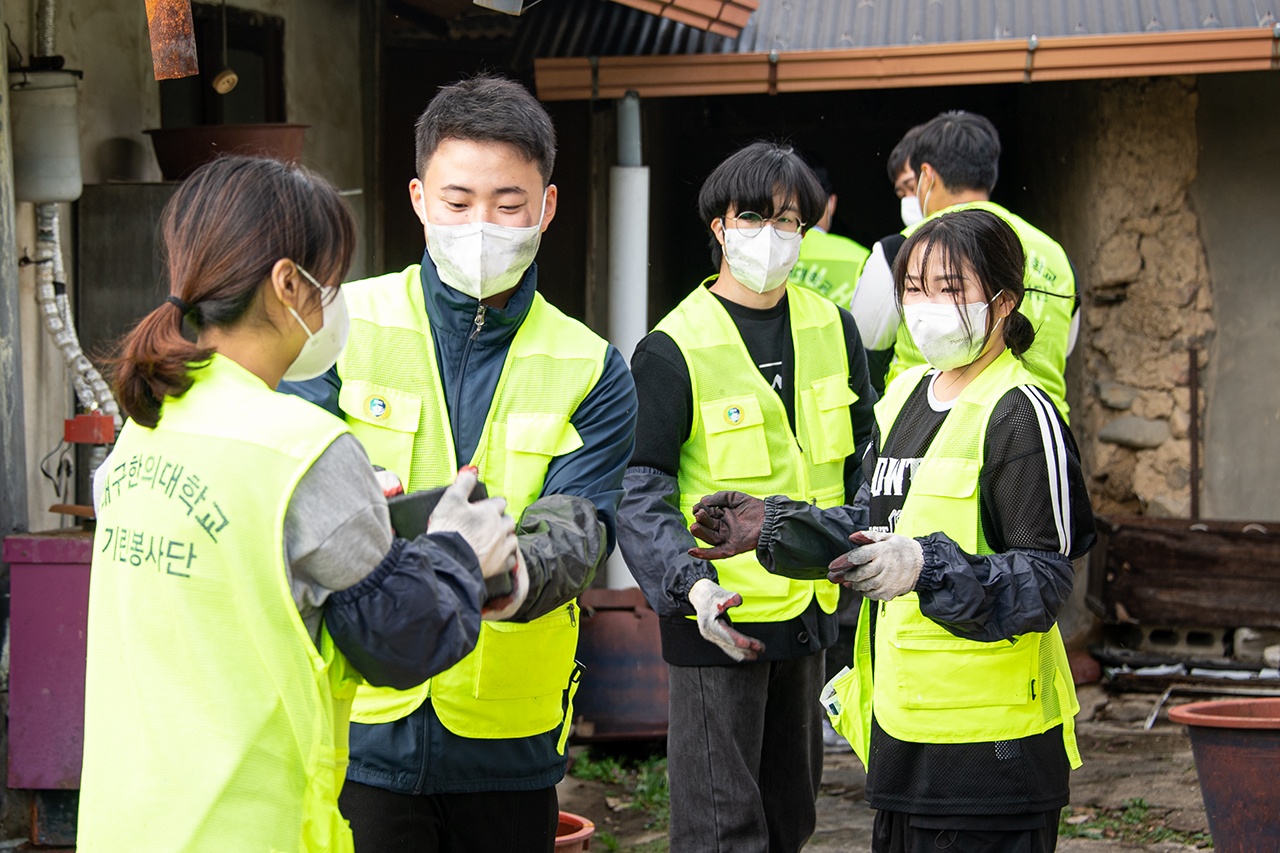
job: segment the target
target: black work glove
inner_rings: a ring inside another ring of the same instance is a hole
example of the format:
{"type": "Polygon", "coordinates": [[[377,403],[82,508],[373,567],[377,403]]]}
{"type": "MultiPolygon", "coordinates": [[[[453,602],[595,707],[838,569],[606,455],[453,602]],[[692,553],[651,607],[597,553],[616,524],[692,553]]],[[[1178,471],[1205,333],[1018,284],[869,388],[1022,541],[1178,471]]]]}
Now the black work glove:
{"type": "Polygon", "coordinates": [[[696,559],[716,560],[755,550],[764,518],[765,504],[763,500],[738,491],[722,491],[704,497],[695,506],[693,510],[695,521],[690,530],[694,537],[714,547],[708,548],[692,548],[687,552],[696,559]]]}

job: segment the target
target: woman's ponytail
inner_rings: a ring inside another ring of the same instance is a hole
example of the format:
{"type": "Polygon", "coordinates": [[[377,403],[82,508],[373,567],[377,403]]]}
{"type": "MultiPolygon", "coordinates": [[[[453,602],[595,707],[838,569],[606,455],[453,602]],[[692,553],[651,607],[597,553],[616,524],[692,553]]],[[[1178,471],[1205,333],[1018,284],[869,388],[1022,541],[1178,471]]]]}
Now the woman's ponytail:
{"type": "Polygon", "coordinates": [[[128,334],[121,345],[120,355],[115,359],[113,377],[116,395],[122,410],[131,418],[146,427],[153,428],[157,425],[165,396],[179,397],[189,389],[193,381],[189,374],[189,364],[209,359],[210,351],[199,348],[182,335],[183,312],[176,302],[166,301],[141,320],[128,334]]]}
{"type": "Polygon", "coordinates": [[[1034,327],[1028,318],[1015,308],[1006,316],[1003,326],[1003,339],[1006,346],[1014,356],[1020,358],[1031,346],[1034,341],[1036,334],[1034,327]]]}

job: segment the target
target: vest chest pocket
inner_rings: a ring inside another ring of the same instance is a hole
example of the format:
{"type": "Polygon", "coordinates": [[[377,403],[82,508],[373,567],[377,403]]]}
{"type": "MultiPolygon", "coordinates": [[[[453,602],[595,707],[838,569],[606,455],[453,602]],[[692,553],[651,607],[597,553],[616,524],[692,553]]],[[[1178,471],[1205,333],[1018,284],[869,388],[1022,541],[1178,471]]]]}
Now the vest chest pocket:
{"type": "Polygon", "coordinates": [[[408,485],[415,436],[418,429],[422,403],[419,396],[361,380],[344,380],[339,395],[339,405],[352,432],[364,446],[371,462],[395,473],[404,484],[408,485]]]}
{"type": "Polygon", "coordinates": [[[770,476],[771,470],[762,409],[754,394],[704,402],[699,405],[701,422],[706,438],[706,452],[712,479],[719,480],[748,479],[770,476]]]}
{"type": "Polygon", "coordinates": [[[979,502],[973,498],[978,485],[981,463],[976,459],[937,457],[925,459],[913,476],[909,493],[896,529],[900,531],[911,530],[913,535],[924,535],[944,529],[962,548],[971,553],[976,552],[979,532],[979,502]]]}
{"type": "Polygon", "coordinates": [[[1038,664],[1039,635],[1028,634],[1016,639],[985,643],[962,639],[935,625],[931,627],[915,626],[898,628],[889,639],[890,655],[898,685],[900,707],[911,709],[951,709],[1025,704],[1033,699],[1032,679],[1038,664]]]}
{"type": "Polygon", "coordinates": [[[848,376],[836,375],[815,380],[810,387],[801,391],[800,398],[804,414],[808,439],[807,451],[813,463],[820,464],[843,459],[855,452],[849,408],[859,397],[848,386],[848,376]]]}
{"type": "MultiPolygon", "coordinates": [[[[502,472],[503,494],[511,508],[519,507],[521,511],[540,496],[551,459],[570,453],[584,446],[581,438],[566,416],[551,414],[510,414],[506,419],[504,441],[504,468],[502,472]]],[[[518,515],[513,508],[512,515],[518,515]]]]}

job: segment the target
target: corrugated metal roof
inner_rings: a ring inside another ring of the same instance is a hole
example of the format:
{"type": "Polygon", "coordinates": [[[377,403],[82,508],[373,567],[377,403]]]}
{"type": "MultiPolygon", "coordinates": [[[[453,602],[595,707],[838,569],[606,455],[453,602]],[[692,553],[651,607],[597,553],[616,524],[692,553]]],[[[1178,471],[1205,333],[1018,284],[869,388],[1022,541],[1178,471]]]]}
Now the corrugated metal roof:
{"type": "Polygon", "coordinates": [[[517,48],[518,58],[669,55],[707,53],[739,53],[872,47],[1038,37],[1111,34],[1270,26],[1280,21],[1280,0],[763,0],[737,39],[720,36],[604,0],[544,0],[527,13],[517,48]]]}
{"type": "Polygon", "coordinates": [[[986,40],[992,39],[1109,34],[1265,26],[1276,23],[1277,0],[764,0],[732,48],[739,53],[831,48],[835,49],[986,40]]]}

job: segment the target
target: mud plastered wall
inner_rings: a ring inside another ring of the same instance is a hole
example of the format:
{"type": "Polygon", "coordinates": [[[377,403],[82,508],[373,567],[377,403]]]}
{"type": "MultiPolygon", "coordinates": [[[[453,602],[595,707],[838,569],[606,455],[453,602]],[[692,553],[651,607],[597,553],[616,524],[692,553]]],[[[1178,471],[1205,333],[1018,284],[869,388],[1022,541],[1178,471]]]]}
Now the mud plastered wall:
{"type": "Polygon", "coordinates": [[[1198,150],[1195,120],[1198,98],[1195,77],[1105,81],[1097,89],[1095,136],[1084,152],[1096,164],[1086,171],[1095,245],[1081,276],[1082,328],[1080,343],[1085,361],[1081,405],[1072,417],[1090,475],[1095,512],[1134,512],[1167,517],[1188,517],[1190,500],[1189,347],[1199,349],[1198,365],[1204,369],[1213,329],[1211,284],[1198,217],[1187,191],[1196,176],[1198,150]]]}

